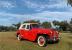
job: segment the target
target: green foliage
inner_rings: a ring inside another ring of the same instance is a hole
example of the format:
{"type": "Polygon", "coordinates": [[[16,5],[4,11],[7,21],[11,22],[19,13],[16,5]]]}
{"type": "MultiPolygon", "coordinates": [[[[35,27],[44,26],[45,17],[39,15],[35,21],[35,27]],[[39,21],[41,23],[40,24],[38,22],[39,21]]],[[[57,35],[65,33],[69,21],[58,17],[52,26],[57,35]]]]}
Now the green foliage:
{"type": "Polygon", "coordinates": [[[68,1],[68,5],[69,3],[72,7],[72,0],[67,0],[68,1]]]}
{"type": "Polygon", "coordinates": [[[50,22],[43,22],[42,25],[44,28],[50,28],[51,26],[50,22]]]}
{"type": "Polygon", "coordinates": [[[72,17],[70,23],[71,25],[72,23],[72,17]]]}
{"type": "Polygon", "coordinates": [[[17,29],[20,27],[21,23],[20,22],[16,24],[11,24],[17,29]]]}
{"type": "Polygon", "coordinates": [[[72,31],[72,18],[70,22],[70,28],[69,26],[71,33],[72,31]]]}
{"type": "Polygon", "coordinates": [[[70,31],[72,32],[72,24],[70,27],[70,31]]]}
{"type": "Polygon", "coordinates": [[[60,23],[60,27],[63,31],[67,31],[69,27],[69,23],[68,25],[67,21],[63,21],[61,22],[60,23]]]}
{"type": "Polygon", "coordinates": [[[70,29],[71,25],[66,21],[60,21],[62,22],[57,21],[53,21],[54,25],[58,25],[59,26],[59,30],[62,31],[70,31],[70,29]]]}
{"type": "MultiPolygon", "coordinates": [[[[59,26],[59,28],[57,28],[57,30],[62,31],[68,31],[72,32],[72,18],[70,22],[64,21],[59,22],[59,21],[54,20],[53,23],[55,26],[59,26]]],[[[20,22],[16,24],[12,24],[12,26],[0,26],[0,31],[15,31],[16,30],[20,27],[21,23],[22,22],[20,22]]],[[[44,28],[51,28],[52,27],[51,23],[46,21],[41,23],[40,22],[39,20],[35,21],[37,20],[31,20],[29,21],[25,21],[22,23],[37,23],[41,24],[44,28]]]]}
{"type": "Polygon", "coordinates": [[[8,31],[15,31],[17,29],[15,27],[11,26],[0,26],[0,32],[3,31],[3,32],[8,31]]]}
{"type": "Polygon", "coordinates": [[[53,23],[55,25],[59,25],[61,23],[58,21],[54,20],[53,23]]]}
{"type": "Polygon", "coordinates": [[[28,20],[30,21],[25,21],[22,23],[40,23],[40,21],[39,20],[35,21],[37,20],[28,20]]]}

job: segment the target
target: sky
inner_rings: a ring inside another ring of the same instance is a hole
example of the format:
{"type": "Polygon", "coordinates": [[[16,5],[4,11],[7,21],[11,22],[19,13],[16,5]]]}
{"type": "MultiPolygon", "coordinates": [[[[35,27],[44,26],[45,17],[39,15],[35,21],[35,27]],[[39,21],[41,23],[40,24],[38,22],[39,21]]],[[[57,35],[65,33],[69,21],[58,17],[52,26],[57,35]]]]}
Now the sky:
{"type": "Polygon", "coordinates": [[[72,7],[69,5],[67,5],[67,1],[65,0],[0,0],[0,25],[10,25],[14,23],[14,24],[20,22],[22,22],[28,20],[40,20],[41,22],[48,21],[50,22],[54,20],[60,21],[64,21],[65,20],[70,21],[70,20],[72,17],[72,7]]]}

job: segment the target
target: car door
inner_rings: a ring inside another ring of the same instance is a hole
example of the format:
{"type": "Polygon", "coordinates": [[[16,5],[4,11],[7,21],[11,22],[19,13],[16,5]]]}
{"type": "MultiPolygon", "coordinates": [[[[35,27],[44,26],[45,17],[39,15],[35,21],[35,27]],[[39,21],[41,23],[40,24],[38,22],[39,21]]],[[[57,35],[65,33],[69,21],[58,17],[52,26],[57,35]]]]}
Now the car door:
{"type": "Polygon", "coordinates": [[[30,25],[28,24],[23,25],[20,29],[21,31],[21,36],[25,39],[29,39],[30,38],[30,34],[28,33],[32,32],[30,30],[30,25]]]}
{"type": "Polygon", "coordinates": [[[26,25],[25,30],[25,31],[24,35],[26,39],[29,39],[30,37],[29,33],[30,35],[30,25],[26,25]]]}
{"type": "Polygon", "coordinates": [[[26,28],[25,30],[26,26],[27,25],[21,25],[20,29],[19,27],[20,31],[20,36],[21,34],[22,38],[26,39],[26,28]]]}
{"type": "Polygon", "coordinates": [[[27,39],[31,41],[35,40],[33,39],[34,37],[34,33],[31,27],[31,25],[26,25],[25,33],[26,39],[27,39]]]}

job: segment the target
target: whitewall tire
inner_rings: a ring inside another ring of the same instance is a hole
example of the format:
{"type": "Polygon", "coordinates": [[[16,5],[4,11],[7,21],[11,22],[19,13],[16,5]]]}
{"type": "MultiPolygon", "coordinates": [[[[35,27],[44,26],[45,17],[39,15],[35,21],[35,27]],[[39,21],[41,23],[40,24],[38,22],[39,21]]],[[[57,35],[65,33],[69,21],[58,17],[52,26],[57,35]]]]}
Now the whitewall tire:
{"type": "Polygon", "coordinates": [[[42,47],[46,46],[46,44],[47,42],[45,37],[43,36],[39,36],[37,40],[38,45],[42,47]]]}
{"type": "Polygon", "coordinates": [[[22,39],[20,35],[18,35],[17,38],[20,42],[22,39]]]}

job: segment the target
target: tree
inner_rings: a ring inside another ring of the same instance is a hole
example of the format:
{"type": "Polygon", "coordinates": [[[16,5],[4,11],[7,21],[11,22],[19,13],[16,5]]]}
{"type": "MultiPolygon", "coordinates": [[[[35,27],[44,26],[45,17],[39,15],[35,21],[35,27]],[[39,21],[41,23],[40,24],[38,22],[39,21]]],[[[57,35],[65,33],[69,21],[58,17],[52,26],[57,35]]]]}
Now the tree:
{"type": "Polygon", "coordinates": [[[67,21],[63,21],[61,22],[60,23],[60,28],[64,31],[68,31],[69,27],[69,23],[68,25],[67,21]]]}
{"type": "Polygon", "coordinates": [[[51,26],[50,22],[43,22],[42,25],[44,28],[50,28],[51,26]]]}
{"type": "Polygon", "coordinates": [[[68,5],[69,3],[72,7],[72,0],[67,0],[68,1],[68,5]]]}
{"type": "Polygon", "coordinates": [[[54,20],[53,23],[55,25],[59,25],[61,23],[58,21],[54,20]]]}
{"type": "Polygon", "coordinates": [[[16,24],[11,24],[17,29],[20,27],[21,23],[20,22],[16,24]]]}
{"type": "Polygon", "coordinates": [[[35,21],[37,20],[28,20],[30,21],[25,21],[22,23],[40,23],[40,21],[39,20],[35,21]]]}
{"type": "Polygon", "coordinates": [[[60,22],[55,20],[54,19],[53,23],[55,27],[56,30],[61,31],[60,24],[60,22]]]}
{"type": "Polygon", "coordinates": [[[70,23],[71,25],[72,23],[72,17],[70,23]]]}
{"type": "Polygon", "coordinates": [[[72,17],[69,25],[70,25],[69,29],[70,27],[70,32],[72,32],[72,17]]]}

